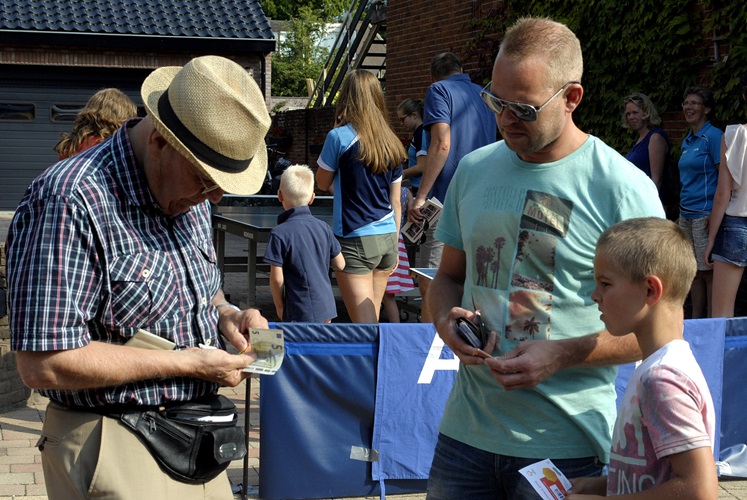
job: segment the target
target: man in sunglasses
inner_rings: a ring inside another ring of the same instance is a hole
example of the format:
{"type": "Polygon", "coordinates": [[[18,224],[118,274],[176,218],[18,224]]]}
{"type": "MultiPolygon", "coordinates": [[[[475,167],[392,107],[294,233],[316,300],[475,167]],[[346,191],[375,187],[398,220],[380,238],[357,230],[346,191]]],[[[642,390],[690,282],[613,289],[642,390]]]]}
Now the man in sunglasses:
{"type": "MultiPolygon", "coordinates": [[[[426,131],[427,149],[426,163],[418,193],[408,211],[408,218],[413,221],[423,219],[421,208],[427,199],[435,198],[443,202],[450,182],[462,157],[471,151],[494,142],[496,138],[495,122],[492,114],[481,101],[479,86],[471,82],[469,76],[463,73],[461,62],[455,54],[447,52],[436,55],[431,62],[430,71],[433,82],[427,91],[424,106],[423,126],[426,131]]],[[[417,267],[432,268],[438,267],[444,245],[434,237],[437,221],[428,228],[419,248],[417,267]]],[[[424,305],[421,317],[425,323],[431,321],[426,302],[429,282],[420,279],[419,286],[424,305]]]]}
{"type": "Polygon", "coordinates": [[[598,476],[609,459],[610,430],[615,417],[615,364],[640,359],[634,338],[611,338],[590,296],[595,287],[593,260],[597,237],[609,226],[626,218],[664,215],[654,184],[639,170],[597,138],[586,134],[575,125],[572,114],[582,101],[583,60],[579,40],[566,26],[544,18],[523,18],[507,31],[493,68],[492,81],[481,93],[486,105],[494,114],[503,140],[474,151],[462,159],[449,187],[435,237],[444,242],[443,257],[429,293],[429,308],[440,336],[462,362],[445,410],[428,486],[428,499],[466,498],[539,499],[519,469],[548,457],[569,477],[598,476]],[[462,316],[490,332],[483,348],[468,345],[457,333],[456,320],[462,316]]]}

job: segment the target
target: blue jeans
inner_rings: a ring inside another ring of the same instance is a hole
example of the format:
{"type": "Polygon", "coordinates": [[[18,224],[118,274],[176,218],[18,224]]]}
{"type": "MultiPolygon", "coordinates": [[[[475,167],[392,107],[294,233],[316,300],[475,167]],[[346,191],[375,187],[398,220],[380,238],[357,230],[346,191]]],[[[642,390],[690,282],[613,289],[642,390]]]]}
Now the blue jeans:
{"type": "MultiPolygon", "coordinates": [[[[478,499],[523,500],[541,500],[528,481],[519,473],[519,469],[541,460],[533,458],[523,458],[500,455],[484,451],[439,434],[428,482],[427,493],[427,500],[478,499]]],[[[603,465],[596,457],[551,460],[568,478],[601,476],[603,465]]]]}
{"type": "Polygon", "coordinates": [[[718,231],[712,253],[713,260],[717,260],[729,263],[739,267],[747,267],[747,218],[724,215],[724,217],[718,231]]]}

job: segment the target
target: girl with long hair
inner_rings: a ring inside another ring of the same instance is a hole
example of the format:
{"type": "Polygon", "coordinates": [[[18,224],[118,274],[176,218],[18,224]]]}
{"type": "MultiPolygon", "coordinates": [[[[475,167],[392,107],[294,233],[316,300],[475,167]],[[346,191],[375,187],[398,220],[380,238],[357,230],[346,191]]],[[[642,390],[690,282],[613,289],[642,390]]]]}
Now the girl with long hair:
{"type": "Polygon", "coordinates": [[[397,266],[401,210],[400,200],[402,175],[402,163],[408,158],[403,145],[392,129],[388,116],[381,85],[373,74],[365,70],[353,70],[346,76],[336,104],[336,125],[328,134],[318,161],[319,168],[316,177],[319,189],[334,192],[333,230],[341,245],[346,264],[344,270],[336,273],[337,281],[351,322],[377,323],[388,277],[397,266]]]}

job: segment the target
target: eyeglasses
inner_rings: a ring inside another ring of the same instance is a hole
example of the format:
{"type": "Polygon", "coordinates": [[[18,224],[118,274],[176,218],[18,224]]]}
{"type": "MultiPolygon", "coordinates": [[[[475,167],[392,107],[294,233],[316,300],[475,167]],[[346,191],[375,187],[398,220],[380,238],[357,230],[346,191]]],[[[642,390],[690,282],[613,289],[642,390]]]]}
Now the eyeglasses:
{"type": "Polygon", "coordinates": [[[413,114],[414,113],[410,113],[404,116],[398,118],[402,124],[404,124],[405,119],[413,114]]]}
{"type": "Polygon", "coordinates": [[[204,195],[209,193],[219,188],[219,186],[211,180],[203,178],[201,174],[197,170],[194,166],[195,174],[198,178],[203,187],[201,194],[204,195]]]}
{"type": "Polygon", "coordinates": [[[681,103],[683,108],[687,106],[696,107],[701,106],[704,104],[702,102],[694,101],[685,101],[681,103]]]}
{"type": "Polygon", "coordinates": [[[536,121],[538,113],[565,90],[570,84],[578,84],[581,82],[575,81],[570,81],[562,87],[542,105],[538,108],[530,104],[507,101],[494,96],[489,90],[490,86],[492,82],[488,83],[481,91],[481,97],[490,110],[499,116],[503,111],[506,106],[517,119],[528,122],[536,121]]]}

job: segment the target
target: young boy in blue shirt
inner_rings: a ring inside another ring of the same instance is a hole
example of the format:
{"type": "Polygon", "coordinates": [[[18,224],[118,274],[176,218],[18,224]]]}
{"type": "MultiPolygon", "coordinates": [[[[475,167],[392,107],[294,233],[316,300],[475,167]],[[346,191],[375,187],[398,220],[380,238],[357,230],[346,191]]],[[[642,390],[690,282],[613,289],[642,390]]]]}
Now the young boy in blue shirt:
{"type": "Polygon", "coordinates": [[[284,322],[329,322],[337,316],[336,305],[329,276],[329,267],[337,271],[342,270],[345,264],[340,245],[328,224],[312,216],[309,207],[315,198],[313,173],[307,165],[294,165],[287,168],[282,175],[277,197],[285,210],[278,218],[278,225],[271,231],[264,257],[265,262],[270,264],[270,286],[278,317],[284,322]]]}
{"type": "Polygon", "coordinates": [[[608,477],[575,478],[568,500],[596,499],[601,497],[662,500],[683,498],[705,500],[717,500],[718,484],[713,448],[715,433],[715,414],[712,399],[703,374],[683,336],[684,324],[683,305],[697,268],[692,246],[683,231],[673,221],[657,218],[636,218],[617,223],[606,230],[598,240],[594,266],[596,288],[590,297],[598,304],[602,320],[612,336],[625,336],[632,331],[640,348],[643,359],[630,378],[614,425],[608,477]]]}

